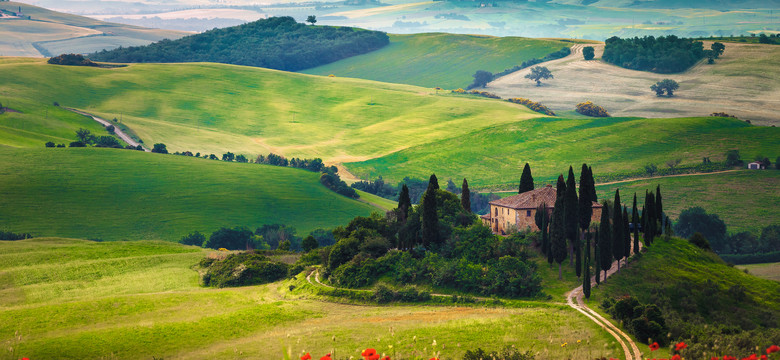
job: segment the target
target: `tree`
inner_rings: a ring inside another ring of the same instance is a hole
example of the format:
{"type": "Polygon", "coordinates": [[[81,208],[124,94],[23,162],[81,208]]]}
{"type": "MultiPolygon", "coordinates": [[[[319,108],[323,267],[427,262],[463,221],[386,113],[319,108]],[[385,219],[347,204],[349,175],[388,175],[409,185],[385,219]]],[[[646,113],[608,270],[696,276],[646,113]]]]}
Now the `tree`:
{"type": "Polygon", "coordinates": [[[655,207],[655,197],[653,192],[646,192],[646,198],[644,208],[642,213],[644,222],[643,225],[645,245],[651,245],[657,233],[657,221],[655,207]]]}
{"type": "Polygon", "coordinates": [[[439,229],[437,208],[436,191],[438,186],[434,187],[430,185],[436,183],[435,175],[432,175],[428,187],[421,200],[422,216],[421,232],[423,244],[427,249],[432,244],[438,243],[439,229]]]}
{"type": "Polygon", "coordinates": [[[601,284],[600,283],[600,272],[601,270],[600,261],[601,253],[600,255],[599,240],[600,242],[599,231],[596,227],[594,235],[594,260],[595,280],[597,285],[601,284]]]}
{"type": "Polygon", "coordinates": [[[633,234],[634,237],[633,242],[633,250],[635,254],[639,254],[639,227],[638,218],[637,197],[635,192],[633,200],[632,214],[633,234]]]}
{"type": "Polygon", "coordinates": [[[232,152],[228,152],[222,155],[222,161],[226,161],[231,162],[235,159],[235,154],[232,153],[232,152]]]}
{"type": "Polygon", "coordinates": [[[627,260],[631,253],[631,235],[629,223],[629,218],[627,210],[627,207],[623,207],[623,212],[622,216],[623,222],[623,244],[624,256],[627,260]]]}
{"type": "Polygon", "coordinates": [[[310,235],[303,239],[302,244],[302,248],[303,252],[307,253],[315,249],[319,246],[318,242],[314,236],[310,235]]]}
{"type": "Polygon", "coordinates": [[[599,239],[598,245],[599,255],[599,263],[603,272],[604,270],[604,280],[606,280],[606,273],[611,267],[613,258],[612,253],[611,235],[612,231],[610,228],[609,211],[609,205],[606,201],[601,205],[603,205],[599,229],[597,235],[599,239]]]}
{"type": "Polygon", "coordinates": [[[679,85],[676,81],[669,79],[664,79],[658,82],[650,87],[652,91],[655,91],[657,96],[663,96],[665,92],[668,97],[672,97],[675,90],[679,89],[679,85]]]}
{"type": "Polygon", "coordinates": [[[735,150],[731,150],[727,151],[726,156],[726,164],[730,166],[740,166],[744,163],[743,162],[740,157],[739,150],[733,149],[735,150]]]}
{"type": "Polygon", "coordinates": [[[429,180],[427,188],[427,191],[436,190],[440,189],[439,184],[437,178],[435,174],[432,174],[429,180]]]}
{"type": "MultiPolygon", "coordinates": [[[[660,224],[660,228],[663,228],[663,223],[664,215],[663,211],[662,198],[660,188],[660,184],[658,184],[656,189],[655,198],[655,208],[654,206],[655,214],[655,218],[660,224]]],[[[656,234],[660,234],[660,231],[656,233],[656,234]]]]}
{"type": "Polygon", "coordinates": [[[652,177],[657,171],[657,167],[656,165],[651,163],[652,164],[649,164],[645,165],[645,170],[648,175],[652,177]]]}
{"type": "Polygon", "coordinates": [[[579,201],[578,211],[579,215],[579,226],[583,233],[583,235],[590,225],[592,216],[592,203],[593,201],[590,196],[590,190],[592,177],[587,175],[589,170],[587,165],[583,163],[580,176],[579,201]]]}
{"type": "Polygon", "coordinates": [[[723,248],[727,238],[727,227],[723,220],[721,220],[717,214],[708,214],[702,207],[694,207],[685,209],[681,212],[677,222],[674,226],[674,231],[676,235],[685,238],[691,237],[695,233],[701,233],[704,237],[708,239],[713,248],[718,249],[723,248]]]}
{"type": "Polygon", "coordinates": [[[316,16],[314,15],[309,15],[306,20],[306,22],[311,23],[309,24],[314,25],[317,21],[316,16]]]}
{"type": "Polygon", "coordinates": [[[463,181],[461,191],[461,205],[464,210],[468,213],[471,213],[471,209],[470,192],[466,178],[464,178],[463,181]]]}
{"type": "Polygon", "coordinates": [[[99,136],[95,142],[95,146],[97,147],[114,148],[121,148],[120,144],[116,138],[112,136],[99,136]]]}
{"type": "Polygon", "coordinates": [[[529,79],[537,82],[537,86],[541,86],[541,79],[550,79],[555,78],[547,67],[540,66],[536,66],[532,68],[530,73],[525,76],[525,78],[529,79]]]}
{"type": "Polygon", "coordinates": [[[597,203],[598,199],[597,194],[595,188],[595,181],[593,175],[592,167],[588,166],[588,185],[590,189],[589,191],[590,195],[590,200],[597,203]]]}
{"type": "Polygon", "coordinates": [[[585,246],[584,263],[583,290],[583,294],[586,299],[589,299],[591,291],[590,261],[590,237],[585,235],[585,246]]]}
{"type": "Polygon", "coordinates": [[[567,257],[566,233],[565,218],[565,210],[564,195],[566,190],[566,186],[562,175],[559,174],[557,186],[558,191],[553,211],[550,231],[551,247],[551,252],[554,261],[558,263],[559,267],[559,280],[562,280],[562,263],[567,257]]]}
{"type": "Polygon", "coordinates": [[[780,170],[780,156],[778,156],[775,162],[775,167],[776,169],[780,170]]]}
{"type": "Polygon", "coordinates": [[[106,129],[109,134],[114,135],[115,133],[115,129],[114,125],[110,125],[106,126],[106,129]]]}
{"type": "Polygon", "coordinates": [[[401,217],[401,221],[405,223],[408,216],[409,210],[411,207],[411,200],[409,196],[409,190],[406,184],[403,184],[399,197],[398,208],[400,211],[401,217]]]}
{"type": "Polygon", "coordinates": [[[518,193],[521,193],[533,190],[534,188],[534,181],[532,176],[530,167],[529,163],[526,163],[523,169],[521,176],[518,193]]]}
{"type": "Polygon", "coordinates": [[[247,163],[248,161],[248,159],[242,154],[235,156],[235,161],[241,163],[247,163]]]}
{"type": "Polygon", "coordinates": [[[161,143],[158,143],[153,145],[153,148],[151,152],[156,153],[158,153],[167,154],[168,152],[165,144],[161,143]]]}
{"type": "Polygon", "coordinates": [[[474,80],[471,85],[468,86],[468,88],[475,88],[480,87],[484,88],[489,82],[493,80],[493,75],[491,72],[483,70],[478,70],[473,76],[474,80]]]}
{"type": "Polygon", "coordinates": [[[575,265],[577,277],[581,277],[581,258],[575,255],[581,252],[578,234],[579,222],[578,202],[575,178],[572,167],[570,165],[566,183],[566,190],[564,194],[564,216],[565,236],[571,248],[570,261],[575,260],[577,265],[575,265]]]}
{"type": "Polygon", "coordinates": [[[194,231],[196,232],[184,236],[180,239],[179,243],[186,245],[201,246],[203,246],[206,239],[205,240],[205,235],[202,234],[197,231],[194,231]]]}
{"type": "Polygon", "coordinates": [[[666,162],[666,165],[669,167],[671,175],[672,174],[674,174],[674,171],[676,167],[680,164],[682,159],[680,158],[675,158],[677,159],[670,160],[666,162]]]}
{"type": "Polygon", "coordinates": [[[54,148],[56,146],[54,142],[53,142],[50,141],[45,143],[45,147],[50,148],[54,148]]]}
{"type": "Polygon", "coordinates": [[[85,129],[81,128],[76,131],[76,137],[81,143],[86,144],[91,144],[94,140],[94,136],[90,131],[90,130],[85,129]]]}
{"type": "Polygon", "coordinates": [[[614,258],[618,261],[618,272],[620,268],[620,261],[624,255],[623,245],[624,246],[623,226],[624,227],[621,208],[622,208],[619,192],[617,188],[613,204],[614,210],[613,208],[612,239],[612,250],[614,258]]]}
{"type": "Polygon", "coordinates": [[[548,232],[549,216],[546,203],[543,202],[537,207],[535,217],[535,222],[537,226],[540,230],[542,238],[541,242],[542,254],[548,254],[550,248],[548,232]]]}
{"type": "Polygon", "coordinates": [[[583,48],[583,56],[585,60],[590,60],[594,59],[595,55],[595,49],[591,46],[587,46],[583,48]]]}
{"type": "Polygon", "coordinates": [[[711,45],[711,49],[715,58],[717,59],[721,55],[722,55],[725,49],[725,45],[719,42],[715,42],[711,45]]]}
{"type": "Polygon", "coordinates": [[[213,233],[206,242],[204,242],[203,247],[215,249],[224,248],[231,250],[244,250],[250,248],[250,242],[253,234],[252,231],[242,227],[238,227],[231,229],[223,227],[213,233]]]}
{"type": "Polygon", "coordinates": [[[765,33],[761,33],[759,36],[759,43],[764,44],[772,44],[774,43],[773,40],[768,37],[765,33]]]}

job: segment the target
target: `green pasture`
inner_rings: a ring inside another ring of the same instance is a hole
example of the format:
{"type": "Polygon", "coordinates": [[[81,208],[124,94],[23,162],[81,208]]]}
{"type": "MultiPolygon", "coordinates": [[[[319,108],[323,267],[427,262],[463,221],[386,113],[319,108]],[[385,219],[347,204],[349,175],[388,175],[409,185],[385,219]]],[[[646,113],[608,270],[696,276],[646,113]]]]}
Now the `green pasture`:
{"type": "Polygon", "coordinates": [[[93,68],[49,65],[44,62],[21,61],[0,63],[0,103],[19,99],[35,99],[42,106],[58,101],[61,105],[88,111],[108,119],[121,118],[146,144],[165,143],[170,151],[185,151],[221,154],[229,151],[251,157],[272,152],[290,157],[318,157],[330,162],[365,160],[412,146],[444,139],[493,125],[511,123],[541,115],[522,106],[480,98],[436,95],[432,89],[354,79],[322,77],[255,68],[217,64],[136,64],[119,68],[93,68]]]}
{"type": "Polygon", "coordinates": [[[696,206],[702,207],[709,213],[717,214],[727,225],[729,232],[734,233],[748,230],[758,236],[763,227],[780,223],[780,214],[778,214],[776,205],[780,203],[780,170],[741,170],[735,172],[646,179],[607,185],[600,185],[596,187],[599,199],[614,199],[615,189],[620,189],[622,202],[630,207],[633,199],[633,194],[637,193],[639,208],[644,202],[645,190],[655,191],[656,187],[660,184],[664,210],[671,219],[676,220],[682,210],[696,206]]]}
{"type": "Polygon", "coordinates": [[[562,304],[545,304],[533,302],[514,307],[392,306],[352,305],[320,300],[313,296],[304,277],[262,286],[223,289],[203,288],[198,285],[198,273],[190,268],[209,252],[198,248],[154,241],[98,243],[89,241],[55,238],[42,238],[14,242],[0,241],[0,331],[3,358],[115,358],[120,359],[179,358],[189,359],[256,358],[273,359],[296,358],[306,351],[318,358],[328,352],[338,357],[358,357],[363,349],[371,347],[394,358],[431,357],[437,352],[442,359],[458,359],[465,351],[479,347],[495,350],[510,345],[536,354],[538,359],[616,357],[622,352],[614,339],[587,318],[562,304]],[[9,357],[8,347],[15,349],[9,357]]]}
{"type": "Polygon", "coordinates": [[[571,164],[578,171],[583,162],[593,167],[594,176],[641,172],[647,164],[655,164],[659,168],[665,168],[668,160],[681,159],[681,165],[693,165],[701,163],[703,157],[710,157],[712,161],[724,161],[726,151],[738,148],[743,159],[750,159],[759,154],[775,159],[780,144],[780,128],[753,126],[735,119],[706,117],[699,118],[644,119],[638,118],[596,118],[569,120],[557,118],[541,118],[494,126],[440,141],[434,141],[370,160],[345,164],[349,171],[361,178],[374,179],[381,175],[388,182],[396,182],[406,177],[427,178],[434,172],[440,180],[467,178],[470,185],[476,188],[516,189],[524,163],[529,162],[538,187],[546,183],[553,183],[559,174],[565,174],[571,164]]]}
{"type": "Polygon", "coordinates": [[[263,224],[283,224],[295,227],[302,236],[317,228],[330,228],[345,224],[356,216],[366,216],[380,209],[336,194],[319,183],[319,174],[298,169],[252,164],[231,163],[181,156],[145,153],[131,150],[84,148],[0,149],[0,229],[42,236],[61,236],[108,240],[157,240],[178,241],[181,237],[194,231],[209,234],[221,227],[246,226],[253,230],[263,224]]]}
{"type": "Polygon", "coordinates": [[[501,37],[439,33],[424,33],[425,34],[390,35],[390,44],[379,50],[341,60],[333,63],[302,71],[303,73],[327,76],[331,74],[341,77],[352,77],[392,83],[411,84],[430,88],[439,87],[446,89],[466,88],[473,80],[472,76],[478,69],[496,73],[533,58],[541,58],[564,47],[569,47],[574,43],[557,40],[535,39],[516,37],[501,37]]]}

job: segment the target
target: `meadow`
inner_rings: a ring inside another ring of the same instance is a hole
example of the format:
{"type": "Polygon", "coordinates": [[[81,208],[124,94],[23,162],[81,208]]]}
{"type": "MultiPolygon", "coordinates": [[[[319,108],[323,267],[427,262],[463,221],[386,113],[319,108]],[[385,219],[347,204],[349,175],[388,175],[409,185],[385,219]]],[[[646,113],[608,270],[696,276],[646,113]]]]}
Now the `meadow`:
{"type": "Polygon", "coordinates": [[[28,56],[32,57],[55,56],[64,53],[86,53],[121,46],[143,45],[166,38],[175,39],[187,34],[183,32],[157,29],[150,29],[133,26],[105,22],[86,17],[54,11],[24,3],[11,1],[0,4],[0,8],[15,12],[21,9],[25,19],[6,20],[0,21],[0,56],[28,56]]]}
{"type": "Polygon", "coordinates": [[[739,265],[735,266],[736,268],[748,271],[751,274],[758,277],[776,281],[780,281],[780,263],[762,263],[764,264],[759,264],[739,265]]]}
{"type": "Polygon", "coordinates": [[[231,65],[195,63],[185,64],[135,64],[120,68],[91,68],[48,65],[44,61],[32,62],[26,59],[10,59],[0,64],[0,102],[13,104],[18,99],[37,99],[39,105],[31,104],[24,112],[42,112],[41,108],[54,102],[96,114],[106,119],[119,118],[147,144],[165,143],[170,151],[186,151],[221,154],[229,151],[251,157],[272,152],[290,157],[319,157],[330,163],[364,160],[416,145],[447,138],[497,124],[505,124],[540,116],[523,106],[477,98],[436,95],[433,89],[355,79],[322,77],[231,65]]]}
{"type": "Polygon", "coordinates": [[[472,187],[499,190],[516,188],[524,163],[529,162],[537,185],[551,183],[572,164],[577,171],[583,162],[592,167],[595,176],[641,172],[646,164],[655,164],[659,168],[665,168],[667,160],[681,159],[681,165],[695,165],[701,163],[703,157],[710,157],[712,161],[723,161],[727,150],[739,149],[743,159],[751,159],[759,154],[774,159],[780,142],[780,128],[752,126],[735,118],[699,118],[646,119],[636,118],[590,118],[582,119],[538,118],[505,125],[499,125],[448,139],[410,148],[385,156],[361,162],[345,163],[348,170],[359,177],[372,179],[382,175],[386,182],[394,183],[406,177],[427,178],[434,172],[441,181],[466,179],[472,187]]]}
{"type": "Polygon", "coordinates": [[[637,192],[639,207],[643,203],[645,190],[655,191],[656,186],[660,185],[665,211],[670,218],[676,220],[682,210],[697,206],[704,208],[707,212],[717,214],[725,222],[730,233],[749,231],[758,236],[763,227],[780,223],[780,216],[777,212],[776,204],[780,204],[780,172],[776,170],[757,171],[753,170],[742,170],[733,172],[657,178],[625,182],[608,185],[599,185],[595,188],[600,199],[614,199],[615,188],[621,191],[621,200],[630,207],[634,192],[637,192]]]}
{"type": "Polygon", "coordinates": [[[177,241],[184,235],[197,231],[207,235],[221,227],[246,226],[253,230],[263,224],[283,224],[295,227],[299,236],[305,236],[312,230],[343,225],[356,216],[366,216],[382,209],[336,194],[319,183],[320,174],[298,169],[252,164],[232,163],[181,156],[145,153],[131,150],[83,148],[18,149],[0,148],[0,184],[0,228],[16,232],[30,233],[36,236],[58,236],[108,240],[156,240],[177,241]]]}
{"type": "Polygon", "coordinates": [[[519,37],[501,37],[437,33],[422,33],[424,34],[390,35],[390,44],[383,48],[367,54],[352,57],[329,64],[301,71],[302,73],[326,76],[332,74],[341,77],[352,77],[394,83],[408,84],[431,88],[436,87],[447,89],[466,88],[473,80],[472,76],[478,69],[497,73],[533,58],[542,58],[546,55],[572,45],[571,41],[523,38],[519,37]]]}
{"type": "Polygon", "coordinates": [[[91,241],[55,238],[42,238],[14,242],[0,241],[0,341],[4,345],[1,357],[58,358],[176,358],[191,359],[214,358],[283,358],[287,352],[293,359],[305,351],[321,357],[328,351],[339,357],[359,356],[363,348],[372,347],[395,358],[428,357],[439,351],[441,359],[457,359],[467,350],[479,347],[496,350],[508,344],[537,354],[537,359],[588,358],[599,356],[616,356],[622,352],[616,342],[588,319],[560,303],[519,302],[513,307],[395,305],[391,306],[340,303],[316,295],[303,277],[261,286],[219,289],[198,286],[198,273],[190,267],[209,252],[198,248],[153,241],[96,243],[91,241]],[[9,346],[14,348],[13,355],[6,352],[9,346]]]}

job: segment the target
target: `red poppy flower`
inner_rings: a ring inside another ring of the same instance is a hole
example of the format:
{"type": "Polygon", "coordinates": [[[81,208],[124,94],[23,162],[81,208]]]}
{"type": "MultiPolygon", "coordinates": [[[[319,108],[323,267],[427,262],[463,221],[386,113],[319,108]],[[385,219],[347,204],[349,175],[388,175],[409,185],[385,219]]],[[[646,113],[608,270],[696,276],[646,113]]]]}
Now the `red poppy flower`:
{"type": "Polygon", "coordinates": [[[433,357],[433,358],[428,359],[430,360],[439,360],[439,358],[433,357]]]}
{"type": "Polygon", "coordinates": [[[376,350],[372,348],[368,348],[363,351],[361,355],[364,357],[368,357],[372,356],[376,354],[376,350]]]}
{"type": "Polygon", "coordinates": [[[331,355],[330,353],[329,353],[324,356],[319,359],[321,360],[332,360],[331,355]]]}
{"type": "Polygon", "coordinates": [[[770,354],[775,352],[779,352],[780,350],[780,346],[776,345],[773,345],[766,349],[767,354],[770,354]]]}
{"type": "Polygon", "coordinates": [[[651,351],[659,350],[660,346],[657,342],[655,342],[651,344],[650,343],[649,347],[651,351]]]}
{"type": "Polygon", "coordinates": [[[380,355],[378,354],[373,354],[368,357],[368,360],[378,360],[380,359],[380,355]]]}
{"type": "Polygon", "coordinates": [[[681,360],[681,358],[679,354],[676,354],[672,356],[671,360],[681,360]]]}
{"type": "Polygon", "coordinates": [[[312,358],[310,354],[308,353],[304,354],[306,355],[301,356],[300,360],[311,360],[312,358]]]}
{"type": "Polygon", "coordinates": [[[683,343],[685,342],[681,342],[675,345],[675,351],[679,351],[683,349],[687,348],[687,344],[683,343]]]}
{"type": "Polygon", "coordinates": [[[761,355],[760,359],[763,360],[768,360],[768,359],[767,355],[761,355]]]}
{"type": "Polygon", "coordinates": [[[720,360],[720,358],[718,357],[712,357],[711,360],[720,360]]]}
{"type": "Polygon", "coordinates": [[[382,358],[382,360],[390,360],[392,359],[388,356],[384,356],[386,357],[382,358]]]}

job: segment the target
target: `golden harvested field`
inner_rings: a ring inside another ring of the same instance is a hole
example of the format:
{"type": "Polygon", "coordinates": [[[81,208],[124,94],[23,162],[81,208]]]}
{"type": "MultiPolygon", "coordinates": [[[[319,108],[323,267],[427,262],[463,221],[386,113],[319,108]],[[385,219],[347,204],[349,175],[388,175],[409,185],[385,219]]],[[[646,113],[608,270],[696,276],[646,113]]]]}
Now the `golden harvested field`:
{"type": "MultiPolygon", "coordinates": [[[[515,72],[491,82],[486,90],[505,98],[522,97],[543,103],[557,112],[574,110],[576,104],[589,100],[607,109],[612,116],[638,116],[651,118],[672,117],[706,116],[714,112],[724,112],[759,125],[780,125],[780,119],[777,115],[780,110],[780,46],[749,44],[726,43],[725,53],[712,66],[703,61],[682,74],[662,74],[624,69],[598,60],[603,52],[603,45],[595,45],[597,60],[585,61],[582,56],[582,45],[574,45],[572,55],[566,58],[542,64],[550,69],[555,78],[543,82],[539,88],[530,80],[523,78],[531,69],[515,72]],[[658,97],[649,89],[651,85],[665,77],[679,82],[680,87],[672,98],[658,97]]],[[[705,48],[709,48],[711,42],[705,42],[705,48]]]]}

